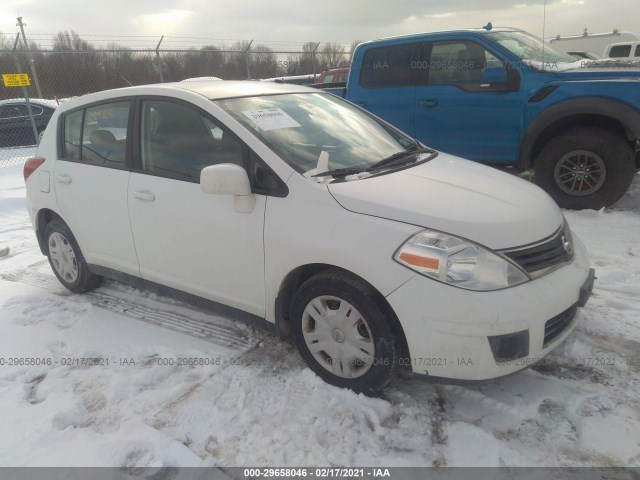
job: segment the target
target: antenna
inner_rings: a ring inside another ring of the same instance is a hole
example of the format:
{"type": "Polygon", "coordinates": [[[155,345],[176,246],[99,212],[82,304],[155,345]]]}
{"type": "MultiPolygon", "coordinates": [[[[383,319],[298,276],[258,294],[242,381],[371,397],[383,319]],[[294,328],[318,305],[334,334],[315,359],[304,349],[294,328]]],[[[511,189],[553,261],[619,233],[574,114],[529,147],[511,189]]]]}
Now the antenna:
{"type": "Polygon", "coordinates": [[[542,63],[544,67],[545,42],[546,42],[545,38],[546,28],[546,6],[547,2],[546,0],[544,1],[543,10],[543,18],[542,39],[542,63]]]}

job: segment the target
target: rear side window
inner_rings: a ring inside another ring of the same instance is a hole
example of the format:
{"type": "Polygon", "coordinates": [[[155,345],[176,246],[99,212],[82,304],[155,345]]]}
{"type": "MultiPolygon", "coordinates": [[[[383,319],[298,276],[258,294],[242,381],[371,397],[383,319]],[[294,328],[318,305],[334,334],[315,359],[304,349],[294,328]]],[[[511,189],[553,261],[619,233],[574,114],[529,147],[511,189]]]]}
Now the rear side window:
{"type": "Polygon", "coordinates": [[[199,182],[201,169],[207,166],[222,163],[231,163],[244,166],[244,154],[242,146],[235,138],[210,118],[194,108],[179,103],[156,100],[142,102],[141,133],[141,153],[142,169],[149,173],[188,181],[199,182]]]}
{"type": "Polygon", "coordinates": [[[609,52],[609,57],[612,58],[616,58],[629,57],[631,52],[631,45],[615,45],[617,46],[612,46],[609,52]]]}
{"type": "Polygon", "coordinates": [[[635,57],[640,57],[640,44],[636,46],[635,53],[635,57]]]}
{"type": "Polygon", "coordinates": [[[80,161],[81,142],[82,122],[84,111],[80,110],[65,115],[64,120],[64,150],[62,156],[69,160],[73,160],[80,161]]]}
{"type": "Polygon", "coordinates": [[[360,75],[360,86],[367,88],[394,87],[402,87],[412,85],[414,75],[417,70],[416,63],[419,59],[420,43],[390,46],[369,49],[365,53],[362,64],[362,69],[360,75]]]}
{"type": "Polygon", "coordinates": [[[64,116],[64,145],[62,155],[65,159],[90,164],[118,168],[126,168],[126,150],[128,123],[130,107],[130,101],[121,101],[92,106],[85,109],[74,111],[64,116]]]}

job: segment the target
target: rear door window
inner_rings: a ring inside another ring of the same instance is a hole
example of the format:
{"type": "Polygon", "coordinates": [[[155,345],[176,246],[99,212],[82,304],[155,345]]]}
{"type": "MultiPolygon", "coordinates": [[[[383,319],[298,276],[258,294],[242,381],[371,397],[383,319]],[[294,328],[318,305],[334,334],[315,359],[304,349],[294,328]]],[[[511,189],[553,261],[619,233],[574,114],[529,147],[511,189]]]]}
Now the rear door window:
{"type": "Polygon", "coordinates": [[[63,144],[60,153],[61,157],[67,160],[115,168],[126,168],[127,136],[131,101],[127,100],[91,106],[85,109],[76,110],[64,115],[63,126],[63,144]]]}
{"type": "Polygon", "coordinates": [[[415,84],[415,79],[419,74],[421,43],[406,44],[373,48],[366,51],[363,59],[360,77],[360,86],[367,88],[396,87],[410,86],[415,84]]]}
{"type": "Polygon", "coordinates": [[[126,150],[127,130],[130,102],[126,101],[95,106],[87,108],[84,116],[82,140],[82,161],[99,165],[118,167],[124,167],[126,159],[126,150]]]}

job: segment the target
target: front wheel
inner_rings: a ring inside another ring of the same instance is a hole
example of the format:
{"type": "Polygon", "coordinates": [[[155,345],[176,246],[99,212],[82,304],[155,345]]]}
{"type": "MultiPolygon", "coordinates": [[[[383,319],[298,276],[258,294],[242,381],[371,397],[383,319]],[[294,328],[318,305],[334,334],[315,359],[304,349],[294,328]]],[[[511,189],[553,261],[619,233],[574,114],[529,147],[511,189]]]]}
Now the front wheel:
{"type": "Polygon", "coordinates": [[[583,127],[571,130],[557,136],[548,142],[541,151],[534,165],[536,183],[548,193],[562,208],[575,209],[598,209],[609,206],[615,202],[625,193],[632,181],[635,169],[634,164],[633,153],[628,143],[621,137],[608,130],[596,127],[583,127]]]}
{"type": "Polygon", "coordinates": [[[379,305],[372,288],[360,279],[338,271],[319,273],[306,281],[296,292],[290,311],[294,338],[298,349],[310,368],[328,383],[340,387],[371,395],[386,386],[398,368],[400,353],[399,342],[384,311],[379,305]]]}
{"type": "Polygon", "coordinates": [[[82,293],[95,288],[101,283],[102,277],[93,274],[89,271],[85,260],[76,240],[68,226],[61,219],[54,219],[46,225],[44,233],[44,238],[46,242],[49,262],[57,278],[65,287],[74,292],[78,293],[82,293]]]}

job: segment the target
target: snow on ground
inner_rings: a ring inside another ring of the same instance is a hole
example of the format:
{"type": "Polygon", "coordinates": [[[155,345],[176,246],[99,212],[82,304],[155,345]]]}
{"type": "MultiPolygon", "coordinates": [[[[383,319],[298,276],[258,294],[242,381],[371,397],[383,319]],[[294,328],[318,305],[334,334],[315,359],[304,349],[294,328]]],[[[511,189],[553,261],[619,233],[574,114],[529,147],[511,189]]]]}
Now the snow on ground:
{"type": "Polygon", "coordinates": [[[0,260],[0,412],[0,466],[433,466],[640,466],[640,177],[619,205],[605,211],[566,212],[567,219],[589,249],[597,275],[594,293],[586,308],[579,311],[579,328],[545,363],[509,377],[470,386],[435,385],[411,378],[399,378],[377,398],[369,398],[326,385],[307,368],[293,347],[265,334],[174,301],[113,282],[85,295],[70,294],[58,283],[38,248],[25,208],[25,193],[20,166],[0,168],[0,251],[10,249],[0,260]],[[178,365],[179,359],[196,359],[209,365],[178,365]]]}

